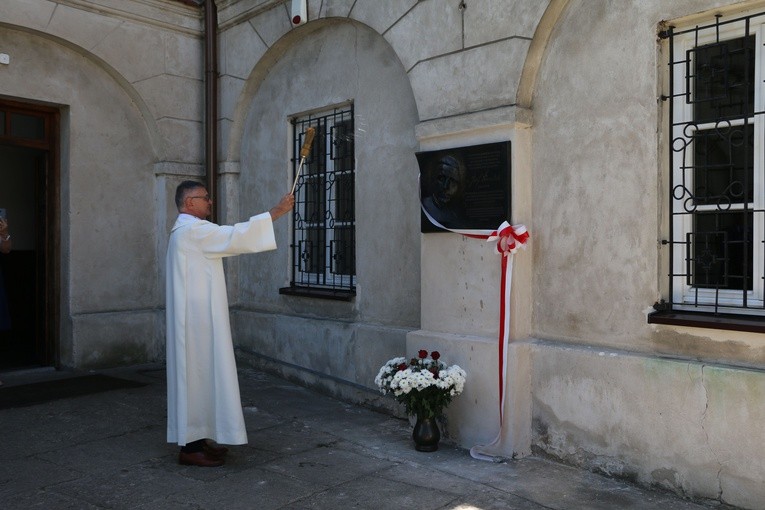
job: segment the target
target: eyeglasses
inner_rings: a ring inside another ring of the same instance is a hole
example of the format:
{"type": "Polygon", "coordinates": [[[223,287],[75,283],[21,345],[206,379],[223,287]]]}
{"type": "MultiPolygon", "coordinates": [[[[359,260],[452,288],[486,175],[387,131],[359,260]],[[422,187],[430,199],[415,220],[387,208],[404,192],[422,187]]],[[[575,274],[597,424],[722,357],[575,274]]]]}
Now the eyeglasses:
{"type": "Polygon", "coordinates": [[[204,195],[206,196],[192,196],[187,198],[194,199],[203,199],[208,202],[212,201],[209,195],[204,195]]]}

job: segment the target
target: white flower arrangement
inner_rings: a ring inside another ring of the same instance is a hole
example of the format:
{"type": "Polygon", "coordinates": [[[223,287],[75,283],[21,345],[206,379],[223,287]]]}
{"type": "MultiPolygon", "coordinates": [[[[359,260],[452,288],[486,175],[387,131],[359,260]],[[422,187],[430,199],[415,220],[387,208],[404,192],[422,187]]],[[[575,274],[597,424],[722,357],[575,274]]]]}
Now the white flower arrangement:
{"type": "Polygon", "coordinates": [[[441,414],[446,406],[451,402],[452,398],[463,392],[466,376],[465,371],[457,365],[448,366],[440,361],[440,353],[436,351],[431,352],[429,360],[427,350],[420,350],[417,358],[412,358],[408,363],[405,357],[393,358],[384,364],[375,378],[375,382],[382,394],[392,394],[400,402],[405,403],[407,414],[428,417],[435,417],[441,414]]]}

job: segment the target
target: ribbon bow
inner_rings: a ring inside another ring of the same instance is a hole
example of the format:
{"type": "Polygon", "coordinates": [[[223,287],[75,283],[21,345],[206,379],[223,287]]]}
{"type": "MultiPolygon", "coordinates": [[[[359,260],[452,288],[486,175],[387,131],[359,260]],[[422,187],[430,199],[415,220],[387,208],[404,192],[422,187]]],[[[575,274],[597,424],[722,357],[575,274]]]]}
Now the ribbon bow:
{"type": "Polygon", "coordinates": [[[525,225],[518,225],[512,226],[506,221],[501,224],[499,228],[491,233],[486,241],[497,241],[497,251],[505,257],[517,252],[519,248],[525,248],[527,242],[530,237],[525,225]]]}

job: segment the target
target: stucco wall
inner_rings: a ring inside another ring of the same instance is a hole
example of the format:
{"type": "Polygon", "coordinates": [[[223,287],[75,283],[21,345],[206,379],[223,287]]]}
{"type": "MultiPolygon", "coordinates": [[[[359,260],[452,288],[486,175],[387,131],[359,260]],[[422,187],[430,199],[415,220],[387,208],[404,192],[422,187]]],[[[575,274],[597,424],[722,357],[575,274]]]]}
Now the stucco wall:
{"type": "Polygon", "coordinates": [[[541,451],[564,460],[610,476],[622,477],[646,485],[672,490],[688,496],[714,499],[745,508],[761,508],[765,497],[764,433],[761,424],[764,417],[765,377],[762,371],[683,360],[661,358],[603,348],[534,342],[532,346],[533,442],[541,451]]]}
{"type": "Polygon", "coordinates": [[[60,199],[60,284],[61,307],[60,348],[62,366],[97,367],[139,362],[161,358],[164,351],[163,313],[164,289],[160,273],[165,233],[167,198],[156,184],[168,175],[196,173],[201,155],[201,51],[198,10],[174,4],[163,10],[161,3],[124,2],[116,9],[112,2],[84,2],[29,0],[10,0],[0,3],[0,48],[10,56],[10,64],[0,67],[0,88],[5,97],[38,102],[61,108],[60,199]]]}
{"type": "Polygon", "coordinates": [[[364,25],[346,20],[317,21],[308,35],[300,38],[298,30],[281,58],[260,78],[260,68],[252,71],[261,81],[250,101],[241,146],[240,174],[237,185],[240,213],[242,218],[268,207],[291,187],[290,116],[352,100],[354,105],[356,174],[356,297],[348,302],[279,295],[278,288],[289,286],[291,257],[288,220],[277,222],[277,251],[237,260],[238,290],[234,330],[239,348],[370,388],[380,364],[404,349],[404,334],[419,325],[420,272],[419,243],[418,200],[415,190],[417,181],[414,130],[416,111],[412,93],[401,64],[384,39],[364,25]]]}
{"type": "Polygon", "coordinates": [[[161,301],[157,287],[154,257],[155,232],[144,233],[134,225],[153,225],[155,213],[151,199],[137,206],[136,197],[151,196],[152,183],[150,143],[140,115],[125,92],[98,66],[74,51],[38,36],[9,29],[0,31],[0,44],[12,57],[12,64],[0,74],[1,86],[5,94],[64,106],[63,129],[69,132],[72,142],[68,148],[68,160],[63,162],[61,176],[65,194],[61,203],[61,216],[68,226],[62,244],[65,267],[63,273],[68,291],[64,298],[77,342],[71,342],[64,364],[99,364],[104,356],[112,362],[145,359],[154,347],[155,334],[118,315],[111,318],[122,323],[122,333],[103,335],[103,329],[91,330],[94,314],[157,307],[161,301]],[[148,252],[152,257],[141,257],[141,252],[148,252]],[[123,271],[115,272],[113,267],[122,267],[123,271]]]}
{"type": "MultiPolygon", "coordinates": [[[[366,0],[355,2],[309,2],[309,23],[299,28],[290,27],[286,3],[223,3],[220,13],[223,62],[222,138],[225,142],[229,189],[241,189],[241,194],[227,192],[227,200],[238,204],[240,218],[252,213],[254,204],[264,208],[287,186],[285,149],[288,145],[286,115],[353,98],[362,135],[356,141],[358,178],[356,187],[358,294],[353,303],[336,303],[277,295],[274,290],[290,281],[283,252],[241,259],[229,265],[235,287],[234,330],[238,346],[271,365],[275,359],[283,363],[282,372],[314,382],[318,371],[328,380],[334,377],[370,388],[378,367],[390,357],[412,354],[413,347],[432,349],[452,339],[442,351],[448,362],[477,362],[466,367],[471,374],[472,403],[449,417],[454,437],[469,447],[474,439],[486,440],[496,434],[496,421],[473,417],[496,415],[496,371],[486,369],[484,360],[494,358],[496,349],[499,261],[492,246],[446,234],[420,235],[415,151],[517,139],[516,135],[515,91],[536,25],[545,10],[546,2],[504,4],[500,10],[490,1],[468,2],[467,8],[446,0],[399,0],[384,2],[366,0]],[[364,333],[374,324],[374,334],[364,333]]],[[[518,165],[513,199],[518,217],[530,217],[528,148],[513,153],[514,165],[518,165]]],[[[279,226],[279,243],[286,247],[288,232],[279,226]]],[[[527,299],[515,309],[530,315],[527,299]]],[[[519,149],[531,143],[526,135],[518,138],[519,149]]],[[[520,263],[527,277],[531,257],[520,263]]],[[[521,289],[529,289],[528,278],[521,278],[521,289]]]]}
{"type": "Polygon", "coordinates": [[[534,95],[533,190],[533,211],[535,227],[534,333],[536,337],[729,362],[765,364],[763,336],[650,326],[645,317],[666,290],[666,276],[660,272],[659,261],[664,254],[660,242],[665,216],[662,211],[669,192],[662,187],[661,172],[666,172],[659,96],[667,56],[659,53],[656,33],[659,22],[716,7],[725,2],[633,2],[618,12],[606,2],[583,3],[571,0],[551,39],[534,95]],[[581,26],[600,27],[582,38],[581,26]],[[628,55],[614,48],[629,48],[628,55]]]}
{"type": "Polygon", "coordinates": [[[590,468],[699,497],[717,499],[748,508],[761,508],[765,495],[761,418],[763,411],[762,387],[765,380],[765,338],[759,334],[649,325],[645,316],[668,289],[660,241],[666,230],[666,128],[663,124],[661,95],[667,67],[666,49],[657,40],[657,27],[662,20],[677,20],[708,9],[708,16],[763,2],[657,1],[626,2],[617,9],[608,1],[571,0],[553,29],[533,93],[532,185],[534,256],[532,337],[546,340],[535,344],[532,359],[533,447],[590,468]]]}
{"type": "MultiPolygon", "coordinates": [[[[445,233],[420,235],[414,151],[512,140],[513,222],[527,224],[533,236],[528,250],[515,256],[505,453],[525,455],[532,446],[571,462],[651,484],[754,508],[765,498],[761,424],[765,349],[762,335],[646,324],[646,314],[666,289],[660,240],[666,229],[666,187],[661,95],[666,55],[656,36],[658,22],[765,3],[700,0],[610,2],[606,0],[507,1],[503,0],[438,0],[309,0],[309,23],[294,29],[289,23],[288,2],[273,0],[220,0],[220,196],[224,221],[230,223],[267,209],[289,188],[289,115],[351,99],[357,114],[357,224],[358,296],[350,304],[284,296],[276,291],[289,283],[287,220],[276,223],[279,251],[226,261],[235,337],[244,358],[339,394],[373,389],[373,378],[382,361],[420,348],[441,350],[447,362],[460,364],[469,372],[466,392],[448,409],[448,434],[464,447],[491,440],[497,429],[496,349],[499,263],[491,245],[445,233]]],[[[163,263],[167,231],[175,216],[171,195],[179,180],[203,175],[201,11],[176,2],[88,0],[6,0],[0,3],[0,51],[11,55],[11,66],[0,67],[0,88],[4,95],[62,106],[62,352],[64,364],[96,366],[161,358],[163,347],[163,263]]]]}
{"type": "Polygon", "coordinates": [[[656,38],[657,19],[630,3],[630,16],[602,2],[587,3],[571,2],[549,46],[534,97],[534,170],[533,174],[534,218],[540,222],[535,234],[534,324],[537,336],[565,340],[582,339],[635,349],[648,333],[644,311],[657,300],[657,223],[659,202],[657,176],[659,158],[656,132],[658,128],[656,38]],[[593,28],[582,38],[581,23],[593,28]],[[630,48],[628,54],[613,47],[630,48]]]}
{"type": "MultiPolygon", "coordinates": [[[[577,345],[569,342],[531,341],[528,369],[531,373],[530,392],[530,422],[514,424],[514,431],[531,427],[531,449],[609,476],[621,477],[645,485],[674,491],[688,497],[713,499],[744,508],[761,509],[765,496],[764,434],[761,424],[764,414],[765,372],[761,369],[659,356],[592,345],[577,345]]],[[[526,409],[523,394],[511,403],[515,408],[526,409]]],[[[526,342],[512,344],[511,355],[526,342]]]]}

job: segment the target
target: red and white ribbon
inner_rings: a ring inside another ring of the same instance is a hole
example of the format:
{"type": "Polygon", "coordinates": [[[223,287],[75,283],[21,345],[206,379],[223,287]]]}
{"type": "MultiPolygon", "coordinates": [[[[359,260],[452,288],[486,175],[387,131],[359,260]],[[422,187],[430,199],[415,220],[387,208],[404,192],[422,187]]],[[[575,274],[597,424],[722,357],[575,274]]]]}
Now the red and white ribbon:
{"type": "Polygon", "coordinates": [[[500,425],[498,435],[490,445],[479,445],[471,448],[470,453],[474,458],[482,460],[494,460],[495,456],[481,452],[500,442],[504,425],[504,413],[507,346],[509,342],[510,318],[510,300],[511,292],[513,255],[521,248],[525,248],[530,235],[525,225],[511,225],[505,220],[495,231],[474,229],[466,230],[451,229],[443,226],[437,221],[421,206],[424,214],[434,225],[445,230],[478,239],[483,239],[489,242],[496,242],[497,251],[501,256],[500,307],[500,317],[498,345],[499,393],[499,409],[500,425]]]}

